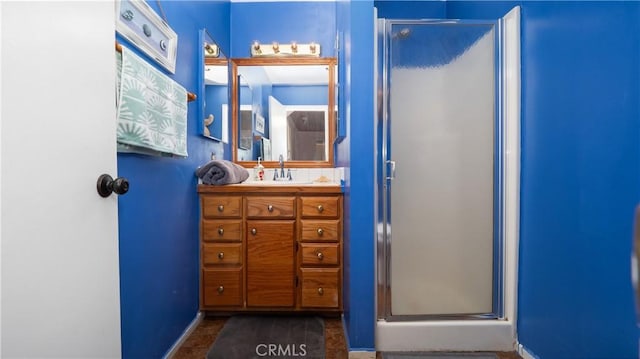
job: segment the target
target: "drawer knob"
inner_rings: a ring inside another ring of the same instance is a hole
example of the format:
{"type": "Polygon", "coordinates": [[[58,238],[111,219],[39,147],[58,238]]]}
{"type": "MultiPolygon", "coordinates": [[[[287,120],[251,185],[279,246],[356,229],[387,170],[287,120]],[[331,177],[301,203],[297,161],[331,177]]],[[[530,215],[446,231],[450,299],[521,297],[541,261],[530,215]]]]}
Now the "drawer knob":
{"type": "Polygon", "coordinates": [[[218,234],[222,236],[224,234],[224,230],[223,228],[219,228],[218,230],[218,234]]]}
{"type": "Polygon", "coordinates": [[[324,208],[321,204],[317,206],[317,209],[319,213],[322,213],[324,209],[324,208]]]}
{"type": "Polygon", "coordinates": [[[219,205],[217,208],[219,212],[223,212],[224,210],[224,205],[219,205]]]}
{"type": "Polygon", "coordinates": [[[318,260],[321,261],[323,260],[324,256],[322,252],[318,252],[317,255],[318,260]]]}
{"type": "Polygon", "coordinates": [[[268,204],[267,209],[269,212],[273,212],[274,208],[273,205],[269,205],[268,204]]]}
{"type": "Polygon", "coordinates": [[[317,291],[318,291],[318,294],[322,296],[324,293],[324,289],[321,287],[319,287],[317,291]]]}
{"type": "Polygon", "coordinates": [[[321,228],[318,228],[317,231],[318,236],[322,236],[324,232],[325,231],[321,228]]]}
{"type": "Polygon", "coordinates": [[[218,258],[221,260],[224,259],[224,254],[223,252],[219,252],[218,254],[218,258]]]}
{"type": "Polygon", "coordinates": [[[218,287],[217,290],[218,293],[221,294],[224,292],[224,288],[222,285],[218,287]]]}
{"type": "Polygon", "coordinates": [[[256,235],[257,234],[257,230],[256,228],[252,228],[251,231],[252,235],[256,235]]]}

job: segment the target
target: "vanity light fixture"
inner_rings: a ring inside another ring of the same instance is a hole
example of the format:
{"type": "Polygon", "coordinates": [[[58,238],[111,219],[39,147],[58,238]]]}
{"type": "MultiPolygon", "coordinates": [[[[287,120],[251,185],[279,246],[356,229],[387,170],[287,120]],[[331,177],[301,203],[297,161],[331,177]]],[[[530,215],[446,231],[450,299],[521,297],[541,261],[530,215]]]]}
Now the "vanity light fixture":
{"type": "Polygon", "coordinates": [[[299,44],[295,42],[288,44],[280,44],[277,42],[273,42],[270,46],[261,44],[257,41],[254,41],[251,46],[251,57],[275,57],[273,56],[281,57],[291,56],[304,57],[320,57],[320,45],[314,42],[307,44],[299,44]]]}
{"type": "Polygon", "coordinates": [[[251,51],[252,56],[257,56],[262,54],[261,47],[260,43],[258,41],[254,41],[252,44],[251,51]]]}
{"type": "Polygon", "coordinates": [[[219,48],[216,44],[212,44],[205,42],[204,45],[205,53],[205,57],[212,57],[216,58],[220,56],[220,53],[219,48]]]}

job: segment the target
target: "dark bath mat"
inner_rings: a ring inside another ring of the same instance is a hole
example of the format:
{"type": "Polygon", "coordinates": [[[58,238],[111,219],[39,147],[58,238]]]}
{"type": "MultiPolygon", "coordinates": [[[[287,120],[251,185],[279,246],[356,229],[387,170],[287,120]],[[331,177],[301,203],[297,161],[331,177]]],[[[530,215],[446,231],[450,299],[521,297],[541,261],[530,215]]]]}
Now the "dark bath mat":
{"type": "Polygon", "coordinates": [[[499,359],[495,353],[481,352],[459,352],[455,353],[451,352],[408,352],[386,353],[382,352],[382,359],[499,359]]]}
{"type": "Polygon", "coordinates": [[[236,359],[275,358],[283,359],[288,358],[325,359],[324,319],[317,317],[268,316],[233,316],[226,322],[206,356],[206,359],[236,359]]]}

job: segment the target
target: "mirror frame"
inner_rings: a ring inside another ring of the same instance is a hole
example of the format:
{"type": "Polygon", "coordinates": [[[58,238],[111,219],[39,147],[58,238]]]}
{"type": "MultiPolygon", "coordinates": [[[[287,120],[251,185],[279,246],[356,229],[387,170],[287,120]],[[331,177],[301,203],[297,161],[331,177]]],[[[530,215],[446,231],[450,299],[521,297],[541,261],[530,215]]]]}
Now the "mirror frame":
{"type": "MultiPolygon", "coordinates": [[[[198,62],[199,66],[198,73],[198,85],[199,89],[198,102],[198,135],[213,140],[213,141],[225,143],[225,134],[221,133],[220,137],[205,134],[204,127],[205,112],[206,90],[205,69],[207,65],[214,65],[225,66],[227,69],[227,74],[228,76],[229,64],[229,58],[227,58],[217,42],[213,38],[206,28],[200,30],[199,35],[199,43],[198,62]],[[204,42],[210,42],[214,43],[218,46],[220,57],[213,58],[205,56],[204,49],[204,42]],[[207,37],[212,41],[207,41],[206,37],[207,37]]],[[[226,126],[221,122],[226,120],[224,114],[223,114],[222,118],[213,120],[218,121],[224,133],[225,127],[228,128],[228,124],[226,126]]],[[[229,82],[227,82],[226,97],[229,98],[229,82]]]]}
{"type": "MultiPolygon", "coordinates": [[[[333,57],[316,58],[302,57],[265,57],[263,58],[231,58],[230,60],[232,71],[231,81],[232,111],[232,158],[233,162],[247,168],[252,168],[256,165],[257,161],[239,161],[238,158],[239,90],[238,73],[238,66],[274,66],[291,65],[295,66],[306,65],[326,65],[328,68],[328,129],[328,157],[326,161],[285,161],[285,167],[290,168],[333,168],[335,163],[334,154],[334,144],[336,137],[337,126],[336,119],[336,72],[337,58],[333,57]]],[[[274,168],[279,167],[278,161],[263,161],[262,164],[267,168],[274,168]]]]}

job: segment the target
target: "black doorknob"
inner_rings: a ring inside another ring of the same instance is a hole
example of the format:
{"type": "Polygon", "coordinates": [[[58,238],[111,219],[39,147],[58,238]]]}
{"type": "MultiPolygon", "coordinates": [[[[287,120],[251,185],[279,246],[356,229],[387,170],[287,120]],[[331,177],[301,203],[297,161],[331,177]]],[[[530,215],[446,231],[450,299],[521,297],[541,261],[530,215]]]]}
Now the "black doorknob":
{"type": "Polygon", "coordinates": [[[110,175],[106,174],[102,174],[98,179],[97,184],[97,191],[101,197],[108,197],[113,191],[117,194],[124,194],[128,191],[129,187],[129,181],[125,178],[119,177],[114,180],[110,175]]]}

